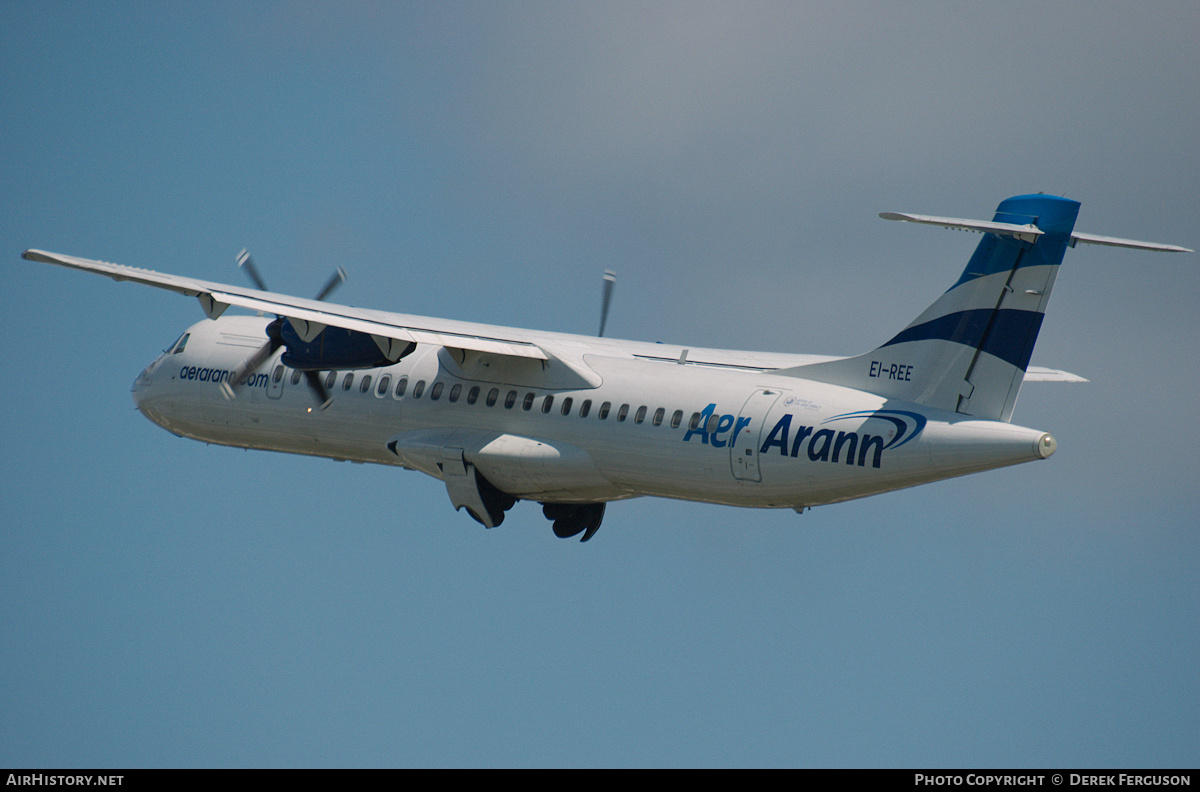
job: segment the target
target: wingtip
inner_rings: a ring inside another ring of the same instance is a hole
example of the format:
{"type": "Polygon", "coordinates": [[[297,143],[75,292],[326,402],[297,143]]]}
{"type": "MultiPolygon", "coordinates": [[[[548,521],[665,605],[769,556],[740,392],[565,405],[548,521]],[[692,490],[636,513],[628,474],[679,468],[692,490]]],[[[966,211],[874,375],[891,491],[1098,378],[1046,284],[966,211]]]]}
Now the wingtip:
{"type": "Polygon", "coordinates": [[[26,249],[22,254],[22,258],[29,261],[33,261],[41,263],[60,264],[66,263],[70,257],[38,249],[26,249]]]}

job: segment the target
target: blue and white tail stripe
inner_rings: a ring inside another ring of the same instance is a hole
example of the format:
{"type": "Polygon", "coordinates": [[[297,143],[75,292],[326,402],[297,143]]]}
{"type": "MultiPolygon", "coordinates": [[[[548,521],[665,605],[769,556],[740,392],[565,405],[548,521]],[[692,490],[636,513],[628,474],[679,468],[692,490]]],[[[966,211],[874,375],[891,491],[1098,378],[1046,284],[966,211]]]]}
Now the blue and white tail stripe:
{"type": "Polygon", "coordinates": [[[907,328],[882,346],[886,346],[924,339],[941,339],[980,349],[1015,366],[1023,371],[1027,368],[1033,345],[1040,328],[1044,313],[1036,311],[1002,309],[995,311],[984,309],[974,309],[950,314],[907,328]]]}
{"type": "Polygon", "coordinates": [[[935,408],[993,420],[1009,420],[1034,347],[1057,272],[1071,237],[1080,204],[1074,200],[1040,194],[1013,197],[999,204],[992,222],[954,221],[957,225],[995,229],[986,232],[957,281],[913,322],[873,352],[861,356],[790,369],[783,373],[863,390],[935,408]]]}

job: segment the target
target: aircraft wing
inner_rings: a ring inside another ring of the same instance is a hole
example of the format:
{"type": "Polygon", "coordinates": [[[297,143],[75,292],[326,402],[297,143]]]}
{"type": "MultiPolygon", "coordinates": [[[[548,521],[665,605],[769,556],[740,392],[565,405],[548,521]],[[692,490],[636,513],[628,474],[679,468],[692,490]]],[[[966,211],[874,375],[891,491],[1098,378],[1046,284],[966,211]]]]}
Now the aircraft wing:
{"type": "Polygon", "coordinates": [[[54,264],[107,276],[117,281],[131,281],[197,298],[208,317],[215,320],[231,305],[286,317],[305,342],[312,341],[327,325],[372,335],[385,352],[390,340],[434,344],[453,349],[494,354],[507,357],[547,361],[552,357],[538,344],[515,336],[493,335],[493,331],[503,333],[503,328],[363,309],[157,272],[150,270],[30,249],[22,253],[25,260],[54,264]]]}

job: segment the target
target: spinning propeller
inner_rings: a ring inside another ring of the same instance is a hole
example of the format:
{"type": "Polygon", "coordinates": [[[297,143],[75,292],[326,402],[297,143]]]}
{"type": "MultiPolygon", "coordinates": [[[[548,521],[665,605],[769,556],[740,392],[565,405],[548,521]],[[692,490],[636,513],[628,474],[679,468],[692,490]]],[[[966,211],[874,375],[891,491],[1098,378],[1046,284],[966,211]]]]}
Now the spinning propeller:
{"type": "MultiPolygon", "coordinates": [[[[282,328],[286,318],[281,315],[266,326],[267,342],[257,350],[238,367],[233,371],[226,382],[220,384],[226,398],[232,399],[245,383],[247,376],[269,359],[284,343],[282,336],[282,328]]],[[[244,271],[256,287],[262,291],[270,291],[247,250],[243,249],[237,257],[238,266],[244,271]]],[[[317,400],[320,410],[326,409],[332,401],[317,372],[312,370],[304,371],[307,384],[317,400]]],[[[346,280],[346,272],[339,266],[316,296],[316,300],[323,301],[346,280]]]]}

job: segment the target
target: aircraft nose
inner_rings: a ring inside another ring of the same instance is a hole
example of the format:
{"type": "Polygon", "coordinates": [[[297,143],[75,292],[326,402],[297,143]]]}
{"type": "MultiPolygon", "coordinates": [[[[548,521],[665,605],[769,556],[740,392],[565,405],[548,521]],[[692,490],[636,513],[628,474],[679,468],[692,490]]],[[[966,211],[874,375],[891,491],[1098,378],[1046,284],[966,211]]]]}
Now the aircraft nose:
{"type": "Polygon", "coordinates": [[[155,372],[162,360],[161,356],[148,365],[136,378],[131,388],[131,395],[136,408],[153,422],[161,424],[161,411],[155,408],[155,404],[159,399],[161,388],[156,386],[155,372]]]}
{"type": "Polygon", "coordinates": [[[166,355],[158,358],[144,369],[135,380],[130,390],[136,409],[151,422],[175,434],[181,433],[177,425],[179,421],[179,408],[178,395],[172,387],[172,367],[169,363],[170,358],[166,355]]]}
{"type": "Polygon", "coordinates": [[[136,407],[140,410],[152,380],[153,371],[157,366],[160,361],[156,359],[144,369],[135,380],[131,388],[131,393],[136,407]]]}

